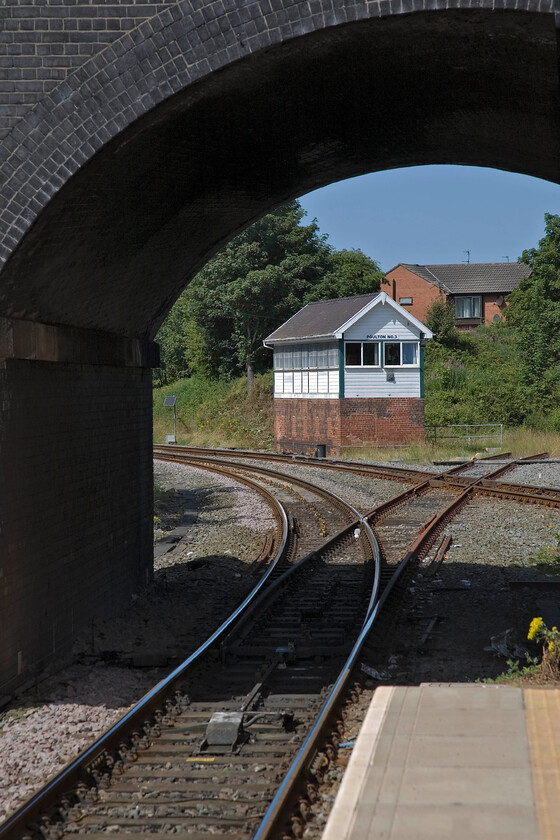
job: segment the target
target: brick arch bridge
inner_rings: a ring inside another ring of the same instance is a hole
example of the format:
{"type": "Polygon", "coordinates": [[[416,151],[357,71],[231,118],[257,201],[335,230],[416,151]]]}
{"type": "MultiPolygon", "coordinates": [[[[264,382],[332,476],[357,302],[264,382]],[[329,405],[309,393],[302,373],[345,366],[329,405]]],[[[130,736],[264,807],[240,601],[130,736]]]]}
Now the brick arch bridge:
{"type": "Polygon", "coordinates": [[[560,143],[557,33],[553,0],[194,0],[190,2],[6,0],[0,36],[0,487],[0,695],[68,648],[73,636],[92,620],[120,609],[151,575],[151,368],[158,360],[152,338],[183,286],[221,245],[248,224],[282,202],[332,181],[381,169],[425,163],[457,163],[500,167],[560,182],[560,143]]]}

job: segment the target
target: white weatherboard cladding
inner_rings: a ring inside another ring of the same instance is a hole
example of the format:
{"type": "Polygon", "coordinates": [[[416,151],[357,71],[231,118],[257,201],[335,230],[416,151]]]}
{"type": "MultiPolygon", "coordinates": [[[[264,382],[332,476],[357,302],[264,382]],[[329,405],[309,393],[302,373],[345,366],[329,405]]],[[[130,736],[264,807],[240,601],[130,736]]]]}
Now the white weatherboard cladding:
{"type": "Polygon", "coordinates": [[[316,370],[314,371],[274,371],[274,396],[285,398],[339,398],[339,375],[338,370],[316,370]]]}
{"type": "Polygon", "coordinates": [[[391,306],[380,304],[371,310],[346,331],[344,333],[344,340],[397,340],[402,341],[419,339],[419,330],[407,322],[405,317],[396,312],[391,306]]]}
{"type": "Polygon", "coordinates": [[[420,397],[420,368],[399,368],[395,367],[387,369],[394,373],[395,382],[387,382],[385,369],[359,368],[345,368],[344,394],[346,398],[420,397]]]}

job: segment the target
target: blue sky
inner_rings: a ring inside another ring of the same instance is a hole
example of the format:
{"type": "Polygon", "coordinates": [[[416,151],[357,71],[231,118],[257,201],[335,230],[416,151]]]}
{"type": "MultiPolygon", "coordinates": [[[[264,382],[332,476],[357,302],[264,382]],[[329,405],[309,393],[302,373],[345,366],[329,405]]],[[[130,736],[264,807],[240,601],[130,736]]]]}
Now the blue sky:
{"type": "Polygon", "coordinates": [[[560,186],[531,177],[484,168],[453,166],[426,166],[380,172],[336,183],[300,198],[309,220],[316,217],[321,232],[329,235],[329,242],[336,248],[359,248],[378,262],[383,271],[387,271],[399,262],[424,264],[459,263],[467,260],[466,249],[470,250],[470,262],[487,262],[516,261],[524,249],[536,246],[544,231],[544,212],[560,214],[560,186]]]}

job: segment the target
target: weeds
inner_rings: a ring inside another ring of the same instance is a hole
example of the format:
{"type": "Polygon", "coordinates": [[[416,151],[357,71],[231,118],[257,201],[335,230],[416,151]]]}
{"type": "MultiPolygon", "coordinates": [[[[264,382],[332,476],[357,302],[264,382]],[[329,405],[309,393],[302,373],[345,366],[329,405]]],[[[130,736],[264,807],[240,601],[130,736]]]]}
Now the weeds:
{"type": "Polygon", "coordinates": [[[556,627],[548,628],[541,617],[536,617],[531,622],[527,636],[528,641],[542,642],[542,657],[540,661],[538,657],[532,657],[526,653],[526,664],[522,664],[519,660],[509,659],[507,663],[508,669],[496,678],[487,678],[480,681],[484,683],[511,683],[515,684],[526,683],[540,684],[555,683],[560,682],[560,633],[556,627]]]}
{"type": "Polygon", "coordinates": [[[550,630],[541,617],[536,617],[531,622],[527,638],[532,641],[542,641],[542,658],[541,662],[538,666],[536,675],[544,682],[555,681],[560,681],[560,633],[555,625],[550,630]]]}
{"type": "Polygon", "coordinates": [[[527,664],[523,665],[517,660],[509,659],[507,662],[508,670],[495,678],[484,678],[481,682],[490,684],[519,683],[524,680],[532,679],[540,666],[539,665],[538,658],[534,658],[527,655],[526,660],[527,664]]]}

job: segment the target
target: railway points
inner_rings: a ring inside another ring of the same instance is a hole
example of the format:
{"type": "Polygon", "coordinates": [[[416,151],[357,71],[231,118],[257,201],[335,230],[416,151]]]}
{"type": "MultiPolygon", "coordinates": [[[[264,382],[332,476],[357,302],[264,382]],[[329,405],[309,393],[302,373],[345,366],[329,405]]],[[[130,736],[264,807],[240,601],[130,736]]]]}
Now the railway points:
{"type": "MultiPolygon", "coordinates": [[[[528,493],[526,503],[541,511],[560,506],[559,496],[547,489],[497,485],[505,470],[520,462],[492,463],[484,473],[461,465],[444,472],[353,464],[349,472],[373,488],[399,482],[407,488],[397,497],[373,506],[349,506],[308,481],[318,461],[288,458],[275,470],[254,463],[254,453],[173,452],[165,446],[167,456],[184,457],[199,466],[222,470],[280,494],[287,509],[292,505],[291,554],[248,610],[211,651],[207,664],[183,680],[174,697],[169,693],[135,713],[135,728],[113,733],[113,743],[93,748],[79,766],[81,788],[36,814],[31,827],[41,818],[43,836],[60,836],[60,831],[85,833],[97,838],[115,832],[148,835],[213,830],[249,838],[318,837],[314,819],[320,804],[322,784],[341,759],[340,745],[358,697],[368,695],[361,689],[380,665],[381,640],[405,599],[412,596],[411,573],[443,535],[457,511],[468,511],[473,504],[507,504],[528,493]],[[479,487],[488,487],[505,501],[485,502],[479,487]],[[223,802],[219,791],[226,790],[231,779],[235,807],[223,802]],[[355,545],[370,546],[358,564],[352,558],[355,545]],[[356,638],[354,646],[345,661],[344,644],[356,638]],[[378,552],[368,535],[372,527],[379,540],[378,552]],[[323,581],[320,595],[313,591],[313,581],[323,581]],[[300,467],[306,473],[306,481],[293,477],[300,467]],[[329,522],[321,514],[327,507],[333,515],[329,522]],[[308,575],[299,580],[295,577],[301,567],[308,575]],[[321,501],[312,501],[312,492],[319,492],[321,501]],[[188,778],[178,768],[188,764],[188,778]],[[393,535],[399,529],[399,541],[394,545],[393,535]],[[283,777],[278,794],[273,791],[283,777]],[[304,740],[301,751],[292,752],[304,740]]],[[[0,838],[15,838],[30,817],[17,818],[0,829],[0,838]]],[[[426,639],[438,636],[438,621],[431,621],[426,639]]],[[[337,465],[320,463],[320,469],[337,470],[337,465]]],[[[66,781],[58,781],[59,790],[73,787],[66,781]]]]}

